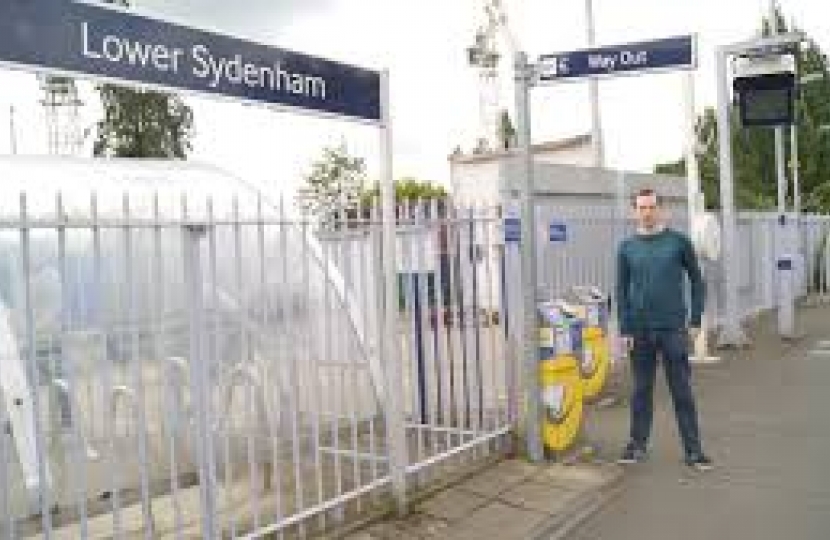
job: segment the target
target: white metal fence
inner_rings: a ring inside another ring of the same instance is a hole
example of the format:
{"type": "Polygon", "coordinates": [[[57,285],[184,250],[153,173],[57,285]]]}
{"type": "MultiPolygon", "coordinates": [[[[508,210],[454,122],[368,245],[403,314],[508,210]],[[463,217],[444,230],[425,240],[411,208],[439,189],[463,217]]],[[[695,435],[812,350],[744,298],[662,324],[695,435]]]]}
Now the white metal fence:
{"type": "MultiPolygon", "coordinates": [[[[539,294],[554,297],[564,294],[571,286],[578,284],[596,285],[613,295],[616,250],[619,240],[633,231],[633,223],[606,207],[559,207],[554,201],[538,203],[537,223],[539,294]],[[565,236],[551,238],[551,224],[562,226],[565,236]]],[[[777,306],[775,241],[778,228],[778,214],[770,212],[740,212],[737,217],[737,254],[740,312],[743,319],[777,306]]],[[[802,215],[797,228],[800,247],[794,255],[798,295],[827,299],[830,280],[830,215],[802,215]]],[[[708,286],[708,301],[716,321],[723,320],[723,273],[719,261],[702,261],[708,286]]],[[[688,231],[688,220],[685,212],[677,211],[670,216],[669,225],[677,230],[688,231]]]]}
{"type": "MultiPolygon", "coordinates": [[[[103,212],[97,199],[68,210],[59,196],[53,210],[33,212],[23,197],[17,214],[0,219],[0,383],[4,432],[0,437],[0,538],[96,538],[276,535],[285,538],[308,536],[341,521],[389,494],[393,469],[400,462],[410,487],[427,483],[462,463],[502,452],[517,415],[516,351],[521,347],[509,321],[520,308],[508,285],[517,283],[518,243],[505,243],[501,214],[494,208],[452,208],[432,203],[399,208],[397,250],[399,289],[394,358],[379,355],[382,259],[381,222],[375,209],[359,209],[319,229],[255,198],[217,202],[184,198],[174,205],[126,197],[103,212]],[[386,413],[390,400],[399,400],[404,413],[404,456],[390,456],[395,432],[386,413]],[[390,362],[401,363],[404,394],[388,392],[383,381],[390,362]]],[[[631,226],[603,210],[540,206],[538,227],[540,291],[554,297],[573,285],[590,283],[612,291],[616,243],[631,226]]],[[[772,214],[742,214],[739,219],[741,296],[745,314],[775,306],[772,214]]],[[[830,287],[830,216],[803,216],[800,229],[803,255],[801,291],[827,299],[830,287]]],[[[711,298],[718,304],[719,273],[715,264],[709,270],[711,298]]],[[[684,229],[685,215],[676,215],[673,225],[684,229]]]]}
{"type": "Polygon", "coordinates": [[[460,212],[423,204],[400,210],[398,252],[400,281],[396,358],[379,356],[380,222],[376,211],[368,209],[334,223],[325,234],[260,200],[214,202],[182,198],[180,207],[161,211],[158,198],[139,201],[125,195],[117,211],[102,212],[94,196],[87,208],[66,209],[59,196],[53,211],[33,217],[24,196],[18,214],[0,222],[0,320],[3,433],[0,437],[0,538],[212,537],[275,534],[280,537],[306,536],[338,522],[383,496],[390,484],[388,399],[402,399],[406,416],[404,462],[410,485],[427,482],[465,461],[502,451],[510,428],[508,366],[504,359],[505,328],[498,285],[503,276],[500,258],[483,255],[495,251],[498,215],[492,208],[460,212]],[[390,361],[403,364],[405,396],[384,391],[384,372],[390,361]]]}

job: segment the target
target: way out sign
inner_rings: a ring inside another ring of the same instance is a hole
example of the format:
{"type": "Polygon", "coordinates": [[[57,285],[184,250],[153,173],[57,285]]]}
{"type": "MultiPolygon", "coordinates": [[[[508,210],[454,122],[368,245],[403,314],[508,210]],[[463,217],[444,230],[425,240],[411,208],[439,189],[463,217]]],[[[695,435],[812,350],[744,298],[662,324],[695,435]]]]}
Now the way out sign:
{"type": "Polygon", "coordinates": [[[381,120],[380,74],[376,72],[214,33],[174,24],[102,5],[95,5],[72,0],[0,0],[0,65],[105,80],[217,95],[266,104],[290,107],[373,122],[381,120]]]}
{"type": "Polygon", "coordinates": [[[588,77],[611,76],[648,72],[683,69],[694,69],[697,63],[696,54],[695,36],[688,35],[655,40],[544,55],[539,58],[539,80],[546,81],[572,80],[588,77]]]}

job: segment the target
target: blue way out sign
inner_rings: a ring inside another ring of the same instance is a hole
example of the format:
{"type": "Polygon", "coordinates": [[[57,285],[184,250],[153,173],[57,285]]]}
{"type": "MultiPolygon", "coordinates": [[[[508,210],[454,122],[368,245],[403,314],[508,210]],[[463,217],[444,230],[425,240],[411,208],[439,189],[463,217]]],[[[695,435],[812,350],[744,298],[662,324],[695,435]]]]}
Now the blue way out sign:
{"type": "Polygon", "coordinates": [[[697,61],[695,51],[695,36],[689,35],[656,40],[545,55],[539,57],[539,79],[543,81],[551,81],[626,74],[667,69],[695,69],[697,61]]]}
{"type": "Polygon", "coordinates": [[[108,7],[71,0],[0,0],[0,65],[78,76],[157,86],[167,89],[192,91],[343,116],[368,121],[380,121],[380,75],[376,72],[214,33],[203,31],[108,7]]]}

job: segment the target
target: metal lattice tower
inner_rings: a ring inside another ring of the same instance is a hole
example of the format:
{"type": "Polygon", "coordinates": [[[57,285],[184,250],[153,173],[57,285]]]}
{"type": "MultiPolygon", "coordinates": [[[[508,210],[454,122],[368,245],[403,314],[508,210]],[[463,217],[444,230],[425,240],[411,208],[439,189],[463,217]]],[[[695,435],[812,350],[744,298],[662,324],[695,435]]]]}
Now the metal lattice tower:
{"type": "Polygon", "coordinates": [[[512,62],[517,49],[516,40],[508,22],[507,14],[501,0],[483,0],[482,5],[485,16],[485,23],[478,29],[473,46],[467,49],[468,63],[479,70],[479,84],[480,130],[478,144],[486,147],[478,150],[492,149],[498,147],[498,120],[502,103],[502,97],[500,91],[500,80],[499,65],[502,55],[500,51],[500,44],[505,48],[507,60],[512,62]]]}
{"type": "Polygon", "coordinates": [[[40,78],[40,85],[43,96],[41,103],[44,109],[48,139],[48,153],[54,155],[79,155],[84,141],[80,125],[79,111],[83,103],[79,98],[77,88],[73,79],[60,76],[45,76],[40,78]]]}

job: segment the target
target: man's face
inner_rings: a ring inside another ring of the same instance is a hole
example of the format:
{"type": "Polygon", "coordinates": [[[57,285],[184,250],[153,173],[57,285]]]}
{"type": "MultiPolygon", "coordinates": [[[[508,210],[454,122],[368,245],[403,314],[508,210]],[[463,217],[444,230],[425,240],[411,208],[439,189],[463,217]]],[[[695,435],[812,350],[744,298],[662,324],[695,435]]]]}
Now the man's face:
{"type": "Polygon", "coordinates": [[[656,195],[652,194],[650,195],[641,195],[636,197],[634,208],[635,217],[639,228],[646,230],[653,230],[657,228],[661,221],[661,210],[658,204],[656,195]]]}

